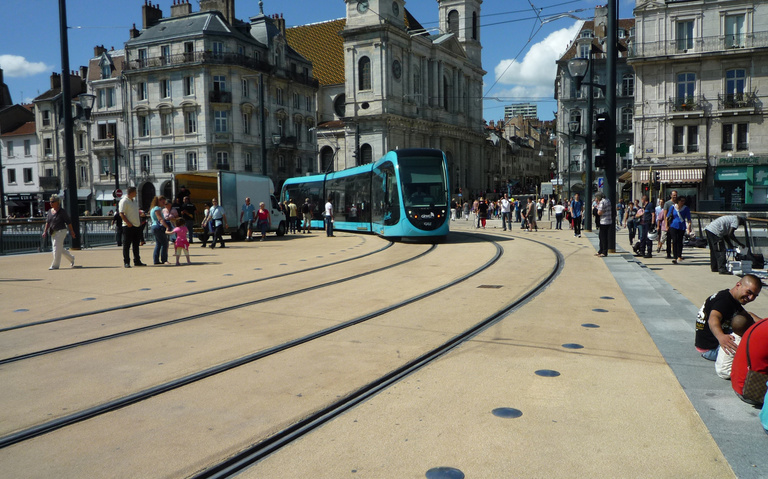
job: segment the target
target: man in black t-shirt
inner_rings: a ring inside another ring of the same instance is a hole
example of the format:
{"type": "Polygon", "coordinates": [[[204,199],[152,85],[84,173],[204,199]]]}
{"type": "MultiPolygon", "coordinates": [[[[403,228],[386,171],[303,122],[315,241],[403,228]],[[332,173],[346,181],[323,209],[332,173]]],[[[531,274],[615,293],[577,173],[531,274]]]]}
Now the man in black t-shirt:
{"type": "Polygon", "coordinates": [[[761,291],[762,281],[757,277],[748,273],[730,290],[723,290],[714,294],[707,299],[697,315],[695,339],[695,346],[705,359],[714,361],[717,357],[718,346],[722,347],[725,352],[731,355],[735,354],[737,345],[731,336],[731,320],[735,315],[740,314],[752,317],[756,322],[761,319],[753,313],[749,313],[744,309],[744,305],[755,300],[761,291]]]}

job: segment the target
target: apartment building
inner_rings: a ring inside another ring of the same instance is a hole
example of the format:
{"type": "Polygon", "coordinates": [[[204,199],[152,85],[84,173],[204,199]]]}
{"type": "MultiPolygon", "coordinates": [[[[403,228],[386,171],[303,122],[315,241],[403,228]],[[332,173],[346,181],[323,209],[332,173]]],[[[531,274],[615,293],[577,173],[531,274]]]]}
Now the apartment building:
{"type": "Polygon", "coordinates": [[[701,0],[665,2],[638,0],[636,7],[636,39],[630,49],[629,64],[636,70],[635,132],[636,156],[631,179],[635,196],[647,191],[649,174],[659,173],[664,195],[671,188],[688,197],[694,208],[709,210],[765,209],[768,202],[768,124],[763,99],[768,87],[768,4],[760,1],[738,0],[705,1],[701,0]]]}

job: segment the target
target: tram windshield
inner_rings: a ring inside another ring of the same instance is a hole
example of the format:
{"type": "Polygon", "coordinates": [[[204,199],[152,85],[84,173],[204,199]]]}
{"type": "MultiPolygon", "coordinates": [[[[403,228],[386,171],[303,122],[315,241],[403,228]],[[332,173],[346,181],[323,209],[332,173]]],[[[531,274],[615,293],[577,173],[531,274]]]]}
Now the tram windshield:
{"type": "Polygon", "coordinates": [[[420,158],[414,157],[399,160],[399,171],[403,189],[404,206],[446,206],[447,201],[446,182],[443,167],[443,162],[441,158],[431,157],[420,158]]]}

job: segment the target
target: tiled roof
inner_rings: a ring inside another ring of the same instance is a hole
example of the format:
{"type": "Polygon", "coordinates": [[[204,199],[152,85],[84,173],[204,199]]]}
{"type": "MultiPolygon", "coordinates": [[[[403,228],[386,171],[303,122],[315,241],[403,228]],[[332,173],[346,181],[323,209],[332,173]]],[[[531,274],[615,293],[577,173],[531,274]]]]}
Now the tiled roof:
{"type": "Polygon", "coordinates": [[[345,80],[345,72],[343,40],[339,33],[343,30],[346,24],[346,19],[339,19],[324,22],[294,27],[286,29],[286,39],[289,45],[313,64],[313,76],[318,79],[321,85],[330,85],[343,84],[345,80]]]}
{"type": "Polygon", "coordinates": [[[5,137],[13,136],[32,135],[36,135],[35,122],[33,121],[24,124],[15,130],[3,134],[2,136],[5,137]]]}
{"type": "MultiPolygon", "coordinates": [[[[113,50],[105,52],[105,53],[111,60],[114,67],[111,78],[118,78],[123,72],[125,61],[125,54],[124,50],[113,50]]],[[[103,56],[100,55],[89,60],[88,71],[88,81],[102,80],[101,75],[100,63],[103,56]]]]}
{"type": "MultiPolygon", "coordinates": [[[[567,61],[576,57],[578,53],[578,43],[577,41],[580,37],[582,31],[587,30],[594,31],[594,20],[585,21],[575,39],[572,41],[567,50],[558,61],[567,61]]],[[[635,27],[635,19],[618,19],[618,29],[628,31],[635,27]]],[[[605,52],[605,45],[600,44],[599,38],[595,37],[592,39],[593,51],[596,48],[601,51],[605,52]]],[[[619,45],[626,50],[627,44],[627,35],[623,38],[619,38],[619,45]]]]}

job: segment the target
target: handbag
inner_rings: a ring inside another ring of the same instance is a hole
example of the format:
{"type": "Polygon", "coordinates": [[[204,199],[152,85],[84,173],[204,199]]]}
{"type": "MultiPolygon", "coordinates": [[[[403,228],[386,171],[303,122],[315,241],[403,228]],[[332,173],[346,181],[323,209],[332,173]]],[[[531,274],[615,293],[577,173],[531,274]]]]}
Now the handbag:
{"type": "Polygon", "coordinates": [[[766,393],[768,389],[768,374],[752,370],[751,365],[751,360],[749,354],[749,343],[754,332],[754,328],[747,339],[746,349],[747,367],[747,373],[742,392],[742,397],[746,400],[755,404],[762,405],[764,401],[766,393]]]}

